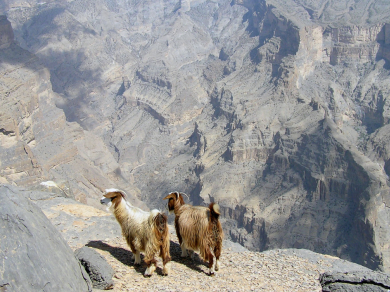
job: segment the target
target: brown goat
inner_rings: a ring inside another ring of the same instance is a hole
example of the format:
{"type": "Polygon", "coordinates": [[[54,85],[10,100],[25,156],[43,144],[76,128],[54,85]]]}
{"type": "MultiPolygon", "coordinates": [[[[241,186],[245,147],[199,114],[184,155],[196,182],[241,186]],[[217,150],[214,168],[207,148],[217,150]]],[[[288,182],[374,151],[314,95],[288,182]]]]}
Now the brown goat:
{"type": "Polygon", "coordinates": [[[155,256],[158,252],[163,261],[163,275],[168,275],[170,268],[170,253],[169,255],[170,242],[166,215],[155,209],[150,212],[146,212],[138,208],[133,206],[125,200],[125,192],[114,189],[108,189],[101,199],[101,203],[107,205],[109,210],[113,213],[115,217],[122,229],[122,233],[133,253],[135,258],[135,264],[141,264],[140,251],[144,252],[144,260],[147,266],[144,276],[151,276],[155,269],[157,264],[155,256]]]}
{"type": "Polygon", "coordinates": [[[209,272],[213,277],[215,271],[219,271],[219,259],[222,250],[223,230],[219,218],[220,212],[218,203],[210,203],[209,207],[193,206],[185,203],[181,192],[172,192],[163,199],[168,199],[168,208],[171,214],[173,211],[175,215],[175,226],[176,232],[182,251],[182,257],[187,256],[187,250],[198,251],[202,259],[209,263],[209,272]],[[212,251],[216,257],[215,270],[213,264],[213,256],[212,251]]]}

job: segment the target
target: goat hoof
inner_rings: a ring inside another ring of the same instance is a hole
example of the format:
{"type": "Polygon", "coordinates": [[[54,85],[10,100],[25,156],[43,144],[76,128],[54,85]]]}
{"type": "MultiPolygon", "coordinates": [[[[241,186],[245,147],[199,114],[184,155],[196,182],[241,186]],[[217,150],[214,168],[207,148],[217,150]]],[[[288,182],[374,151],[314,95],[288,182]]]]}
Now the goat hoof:
{"type": "Polygon", "coordinates": [[[144,276],[144,277],[149,278],[153,275],[152,274],[149,270],[145,271],[144,276]]]}
{"type": "Polygon", "coordinates": [[[209,276],[214,277],[215,275],[215,273],[214,272],[210,272],[209,276]]]}

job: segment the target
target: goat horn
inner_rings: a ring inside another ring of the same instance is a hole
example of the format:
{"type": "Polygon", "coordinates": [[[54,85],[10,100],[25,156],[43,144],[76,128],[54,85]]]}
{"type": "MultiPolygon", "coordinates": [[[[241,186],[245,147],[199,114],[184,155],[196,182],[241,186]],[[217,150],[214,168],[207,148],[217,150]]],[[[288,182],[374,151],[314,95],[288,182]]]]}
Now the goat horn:
{"type": "Polygon", "coordinates": [[[185,193],[180,193],[181,195],[185,195],[189,201],[189,196],[185,193]]]}

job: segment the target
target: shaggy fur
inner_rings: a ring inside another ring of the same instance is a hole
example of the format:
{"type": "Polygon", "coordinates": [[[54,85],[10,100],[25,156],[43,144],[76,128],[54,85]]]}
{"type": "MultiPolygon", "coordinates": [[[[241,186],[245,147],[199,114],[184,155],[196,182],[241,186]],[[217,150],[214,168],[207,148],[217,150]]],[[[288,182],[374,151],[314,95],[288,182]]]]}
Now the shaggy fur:
{"type": "Polygon", "coordinates": [[[168,200],[168,210],[175,213],[175,227],[178,239],[182,249],[182,257],[187,256],[187,250],[198,251],[203,260],[209,263],[210,276],[214,274],[213,259],[212,251],[216,257],[215,270],[219,270],[219,258],[221,254],[222,247],[223,233],[222,227],[219,220],[220,213],[218,204],[212,203],[208,207],[192,206],[184,203],[182,193],[174,192],[163,198],[168,200]]]}
{"type": "Polygon", "coordinates": [[[157,210],[153,210],[150,212],[146,212],[138,208],[133,206],[125,200],[125,192],[114,189],[108,189],[101,199],[101,203],[108,206],[108,210],[112,212],[122,229],[122,233],[135,257],[135,264],[141,264],[140,252],[144,252],[144,260],[147,266],[144,276],[151,276],[155,269],[157,262],[154,256],[158,253],[164,263],[163,274],[166,275],[169,273],[171,259],[169,254],[170,242],[166,215],[157,210]]]}

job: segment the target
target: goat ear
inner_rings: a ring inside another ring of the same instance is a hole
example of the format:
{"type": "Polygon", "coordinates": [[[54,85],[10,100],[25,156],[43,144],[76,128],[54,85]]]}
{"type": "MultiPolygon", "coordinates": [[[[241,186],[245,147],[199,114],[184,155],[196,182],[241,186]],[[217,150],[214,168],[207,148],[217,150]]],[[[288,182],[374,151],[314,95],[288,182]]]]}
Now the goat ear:
{"type": "Polygon", "coordinates": [[[120,195],[121,196],[125,199],[126,199],[126,195],[125,192],[124,192],[120,190],[106,190],[106,192],[104,196],[104,197],[108,198],[112,198],[116,197],[120,195]]]}
{"type": "Polygon", "coordinates": [[[178,199],[179,200],[181,205],[184,205],[185,204],[182,193],[180,193],[178,199]]]}
{"type": "Polygon", "coordinates": [[[117,196],[117,193],[115,192],[108,192],[104,194],[104,197],[109,198],[113,198],[117,196]]]}
{"type": "Polygon", "coordinates": [[[176,198],[178,196],[174,194],[177,194],[177,192],[174,192],[167,195],[167,196],[163,198],[163,200],[172,198],[176,198]]]}

